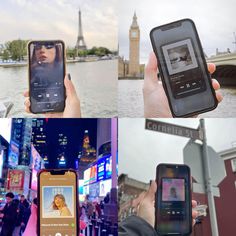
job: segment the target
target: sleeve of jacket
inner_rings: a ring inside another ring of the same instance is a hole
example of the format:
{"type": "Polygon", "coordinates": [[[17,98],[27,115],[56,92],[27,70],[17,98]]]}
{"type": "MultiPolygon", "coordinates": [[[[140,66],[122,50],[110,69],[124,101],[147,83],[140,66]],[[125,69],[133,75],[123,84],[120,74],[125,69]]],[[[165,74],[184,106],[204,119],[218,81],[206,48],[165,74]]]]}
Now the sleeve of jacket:
{"type": "Polygon", "coordinates": [[[119,228],[118,233],[119,231],[119,236],[157,236],[157,234],[152,226],[143,219],[137,216],[131,216],[127,218],[119,224],[119,228]]]}

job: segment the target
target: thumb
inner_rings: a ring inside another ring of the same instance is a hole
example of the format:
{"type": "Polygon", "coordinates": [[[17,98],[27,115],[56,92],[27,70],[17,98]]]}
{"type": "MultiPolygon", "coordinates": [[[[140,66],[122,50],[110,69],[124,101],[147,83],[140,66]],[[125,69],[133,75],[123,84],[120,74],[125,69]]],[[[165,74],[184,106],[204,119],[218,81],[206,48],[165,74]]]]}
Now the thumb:
{"type": "Polygon", "coordinates": [[[155,81],[157,80],[158,66],[157,66],[158,64],[156,56],[154,52],[153,52],[151,53],[150,53],[148,62],[145,68],[145,78],[143,79],[147,79],[151,81],[155,81]]]}
{"type": "Polygon", "coordinates": [[[152,179],[151,184],[146,194],[145,199],[149,201],[150,201],[150,202],[155,200],[155,194],[157,190],[157,185],[155,181],[153,180],[152,179]]]}
{"type": "Polygon", "coordinates": [[[71,80],[71,78],[70,74],[66,74],[65,78],[64,83],[66,90],[66,96],[69,98],[74,97],[72,96],[76,95],[76,91],[74,86],[71,80]]]}

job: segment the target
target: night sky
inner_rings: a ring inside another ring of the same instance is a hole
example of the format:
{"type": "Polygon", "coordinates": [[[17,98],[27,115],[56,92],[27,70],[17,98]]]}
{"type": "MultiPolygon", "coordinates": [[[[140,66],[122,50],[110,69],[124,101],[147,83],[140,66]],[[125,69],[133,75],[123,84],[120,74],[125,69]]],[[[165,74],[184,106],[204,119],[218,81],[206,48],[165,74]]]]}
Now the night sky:
{"type": "Polygon", "coordinates": [[[97,135],[97,119],[47,119],[47,124],[46,129],[48,153],[49,160],[49,164],[48,168],[57,168],[57,161],[58,139],[58,133],[62,133],[67,136],[68,140],[67,147],[65,151],[65,155],[67,158],[67,168],[75,168],[75,160],[78,156],[78,154],[83,142],[84,131],[88,129],[90,140],[90,145],[96,149],[97,135]]]}

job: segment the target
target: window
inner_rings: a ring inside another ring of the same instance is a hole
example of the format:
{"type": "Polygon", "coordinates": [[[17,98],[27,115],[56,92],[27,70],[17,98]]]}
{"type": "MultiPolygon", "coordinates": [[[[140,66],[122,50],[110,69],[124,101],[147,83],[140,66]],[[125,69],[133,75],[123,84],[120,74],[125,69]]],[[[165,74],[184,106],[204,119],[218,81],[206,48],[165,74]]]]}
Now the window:
{"type": "Polygon", "coordinates": [[[231,160],[232,170],[234,172],[236,172],[236,158],[235,158],[231,160]]]}

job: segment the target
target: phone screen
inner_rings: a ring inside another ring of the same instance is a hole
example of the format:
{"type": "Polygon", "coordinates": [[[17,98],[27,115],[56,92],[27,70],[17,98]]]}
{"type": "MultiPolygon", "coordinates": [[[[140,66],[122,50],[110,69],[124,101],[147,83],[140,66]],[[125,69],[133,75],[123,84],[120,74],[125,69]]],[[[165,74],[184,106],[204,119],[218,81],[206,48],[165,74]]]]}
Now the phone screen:
{"type": "Polygon", "coordinates": [[[53,173],[53,174],[49,171],[45,171],[40,173],[39,178],[39,195],[40,199],[39,210],[39,222],[38,229],[39,227],[40,236],[48,236],[53,235],[58,236],[62,236],[66,235],[71,236],[77,236],[78,229],[79,225],[77,214],[77,180],[76,173],[72,171],[61,171],[58,173],[53,173]]]}
{"type": "Polygon", "coordinates": [[[170,106],[173,115],[177,117],[187,116],[201,113],[213,109],[217,106],[217,102],[206,63],[205,58],[197,32],[194,24],[190,19],[185,19],[155,28],[151,31],[150,35],[155,54],[157,55],[159,69],[163,81],[164,88],[166,92],[170,106]]]}
{"type": "Polygon", "coordinates": [[[188,167],[184,165],[162,165],[157,166],[157,176],[158,190],[156,196],[156,208],[155,227],[157,231],[161,235],[176,234],[183,235],[191,233],[191,223],[192,219],[191,214],[191,200],[190,177],[190,172],[188,167]]]}
{"type": "Polygon", "coordinates": [[[172,93],[176,99],[183,97],[189,96],[206,90],[206,84],[204,80],[204,76],[199,66],[199,62],[194,51],[193,44],[191,38],[186,39],[162,46],[162,50],[166,63],[168,71],[169,78],[169,82],[171,86],[172,93]]]}
{"type": "Polygon", "coordinates": [[[57,112],[60,112],[64,110],[65,102],[65,93],[64,82],[65,72],[64,49],[64,43],[61,41],[33,41],[28,44],[29,56],[29,81],[30,91],[31,111],[34,113],[57,112]]]}

